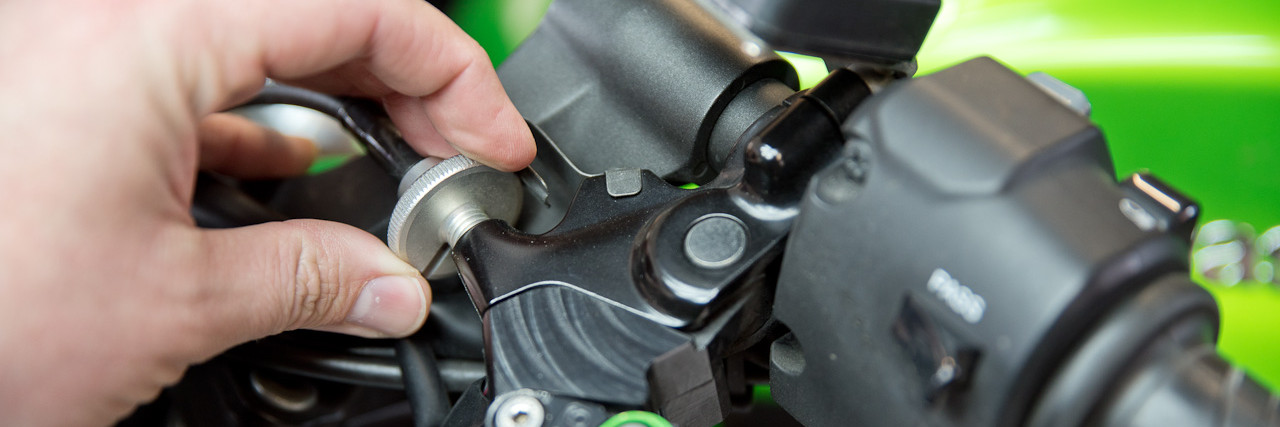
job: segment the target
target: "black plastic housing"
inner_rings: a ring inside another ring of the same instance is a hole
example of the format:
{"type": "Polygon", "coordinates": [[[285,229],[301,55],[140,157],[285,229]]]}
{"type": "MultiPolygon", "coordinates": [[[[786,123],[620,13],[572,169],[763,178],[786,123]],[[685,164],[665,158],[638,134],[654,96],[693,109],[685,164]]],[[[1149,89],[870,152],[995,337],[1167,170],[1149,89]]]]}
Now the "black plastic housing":
{"type": "MultiPolygon", "coordinates": [[[[803,423],[814,425],[936,425],[999,426],[1021,425],[1030,406],[1061,361],[1096,322],[1120,302],[1166,272],[1185,271],[1187,243],[1181,224],[1194,218],[1181,218],[1165,229],[1145,229],[1123,209],[1125,200],[1145,197],[1117,185],[1103,137],[1093,124],[1014,72],[987,58],[979,58],[932,75],[900,82],[871,98],[843,126],[847,144],[843,157],[811,180],[789,241],[778,286],[774,313],[793,333],[773,345],[771,380],[775,398],[803,423]]],[[[1174,218],[1179,212],[1140,208],[1157,204],[1133,203],[1148,216],[1174,218]]]]}
{"type": "Polygon", "coordinates": [[[709,0],[722,8],[732,18],[776,49],[832,58],[861,60],[882,63],[899,63],[913,60],[923,41],[940,7],[941,0],[709,0]]]}

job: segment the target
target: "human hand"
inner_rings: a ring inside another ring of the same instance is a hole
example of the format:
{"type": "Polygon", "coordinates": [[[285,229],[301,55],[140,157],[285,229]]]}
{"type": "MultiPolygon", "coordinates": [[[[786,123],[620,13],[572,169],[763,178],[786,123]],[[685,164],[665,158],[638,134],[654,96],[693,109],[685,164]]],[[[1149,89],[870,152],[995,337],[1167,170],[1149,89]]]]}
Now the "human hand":
{"type": "Polygon", "coordinates": [[[188,212],[197,167],[244,177],[280,176],[303,171],[315,153],[308,143],[264,131],[239,118],[215,113],[253,96],[267,77],[318,90],[380,98],[408,141],[424,154],[447,157],[457,150],[500,169],[515,170],[530,162],[535,151],[529,131],[503,91],[483,51],[442,14],[418,0],[135,0],[119,2],[18,0],[0,3],[0,120],[5,137],[0,143],[0,361],[0,418],[9,425],[78,425],[111,423],[176,380],[188,365],[203,361],[236,344],[291,329],[312,328],[372,336],[405,336],[422,325],[431,295],[423,279],[376,238],[350,226],[301,219],[228,230],[197,230],[188,212]]]}

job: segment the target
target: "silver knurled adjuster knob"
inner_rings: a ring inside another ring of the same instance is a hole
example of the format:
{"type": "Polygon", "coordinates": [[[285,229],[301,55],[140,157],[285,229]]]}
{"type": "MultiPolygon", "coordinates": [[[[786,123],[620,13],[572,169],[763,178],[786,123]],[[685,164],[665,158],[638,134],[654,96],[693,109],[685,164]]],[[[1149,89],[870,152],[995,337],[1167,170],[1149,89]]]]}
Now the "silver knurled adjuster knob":
{"type": "Polygon", "coordinates": [[[431,167],[403,190],[392,214],[388,227],[388,246],[398,255],[420,271],[428,274],[444,261],[450,245],[477,224],[491,218],[513,222],[519,215],[523,198],[521,180],[513,173],[498,171],[466,157],[459,155],[444,160],[431,167]]]}

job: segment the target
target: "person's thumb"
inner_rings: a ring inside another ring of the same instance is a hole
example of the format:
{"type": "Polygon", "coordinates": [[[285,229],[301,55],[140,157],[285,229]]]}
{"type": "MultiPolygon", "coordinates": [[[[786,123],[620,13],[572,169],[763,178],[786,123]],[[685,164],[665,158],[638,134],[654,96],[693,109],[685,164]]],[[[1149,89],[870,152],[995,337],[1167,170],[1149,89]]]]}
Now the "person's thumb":
{"type": "Polygon", "coordinates": [[[414,333],[423,323],[430,303],[430,289],[415,269],[395,256],[383,243],[368,233],[344,224],[315,220],[292,220],[232,229],[202,231],[203,292],[210,297],[204,307],[212,316],[210,327],[219,328],[224,337],[235,342],[258,338],[287,330],[306,328],[345,333],[367,337],[401,337],[414,333]]]}

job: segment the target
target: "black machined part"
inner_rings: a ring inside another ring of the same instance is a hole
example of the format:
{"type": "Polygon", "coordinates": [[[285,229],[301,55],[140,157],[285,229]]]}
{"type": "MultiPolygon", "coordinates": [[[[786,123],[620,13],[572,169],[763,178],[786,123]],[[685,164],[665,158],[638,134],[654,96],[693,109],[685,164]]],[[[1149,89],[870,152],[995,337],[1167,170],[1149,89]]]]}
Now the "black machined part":
{"type": "Polygon", "coordinates": [[[454,256],[475,303],[482,313],[492,306],[533,286],[565,286],[581,289],[638,312],[654,322],[671,327],[694,327],[705,321],[716,308],[730,301],[719,297],[722,291],[734,290],[732,282],[754,276],[748,272],[768,265],[766,257],[775,256],[794,211],[761,206],[753,213],[778,217],[752,218],[729,189],[690,191],[676,189],[648,172],[643,173],[643,191],[635,196],[617,199],[607,196],[603,176],[585,180],[562,225],[543,235],[527,235],[494,221],[484,222],[462,238],[454,248],[454,256]],[[747,222],[748,237],[742,260],[724,268],[706,269],[690,263],[682,247],[686,228],[696,220],[710,213],[726,214],[747,222]],[[526,266],[511,270],[510,265],[526,266]]]}
{"type": "MultiPolygon", "coordinates": [[[[525,291],[491,308],[483,315],[490,335],[488,349],[490,392],[500,399],[503,394],[535,390],[568,405],[575,401],[588,405],[602,405],[611,408],[646,408],[654,410],[683,425],[712,425],[724,417],[724,406],[719,400],[717,378],[707,351],[695,348],[694,337],[659,324],[622,307],[567,287],[543,286],[525,291]]],[[[546,425],[583,425],[561,418],[546,425]]],[[[549,406],[551,413],[559,410],[549,406]]]]}
{"type": "Polygon", "coordinates": [[[1103,138],[1095,126],[1029,82],[990,59],[979,58],[929,76],[895,83],[860,107],[843,127],[848,141],[842,156],[812,178],[790,237],[775,300],[774,314],[793,334],[774,345],[771,381],[775,399],[802,422],[819,425],[1019,425],[1040,389],[1066,352],[1113,306],[1164,272],[1185,271],[1186,237],[1142,228],[1119,207],[1123,199],[1141,196],[1117,186],[1103,138]]]}
{"type": "Polygon", "coordinates": [[[646,373],[652,360],[689,342],[687,335],[661,325],[620,307],[564,287],[540,287],[525,292],[487,311],[484,316],[490,337],[487,355],[491,366],[489,380],[495,394],[527,388],[542,390],[558,395],[627,407],[642,407],[650,400],[646,373]]]}
{"type": "MultiPolygon", "coordinates": [[[[721,123],[720,116],[741,91],[768,78],[794,90],[799,81],[790,65],[760,43],[734,32],[694,2],[682,0],[624,0],[603,2],[592,0],[556,0],[550,6],[539,28],[500,66],[499,75],[519,112],[540,128],[587,173],[598,174],[612,168],[647,169],[671,182],[704,182],[716,174],[707,155],[713,134],[722,139],[735,140],[753,120],[739,120],[739,114],[721,123]]],[[[752,91],[751,97],[773,98],[772,91],[752,91]]]]}
{"type": "Polygon", "coordinates": [[[685,328],[700,326],[718,304],[728,303],[731,299],[720,297],[776,257],[794,214],[806,178],[834,156],[842,139],[835,117],[849,114],[858,101],[870,95],[865,83],[852,71],[838,70],[809,92],[799,97],[758,135],[748,139],[738,164],[728,166],[714,186],[692,191],[676,189],[647,171],[642,174],[640,193],[622,198],[609,195],[605,176],[584,179],[577,196],[560,224],[543,235],[530,235],[493,221],[482,223],[461,238],[454,248],[454,257],[477,308],[482,312],[503,299],[534,286],[549,285],[577,288],[622,305],[666,326],[685,328]],[[726,265],[707,267],[690,260],[684,247],[685,235],[698,220],[714,213],[741,223],[746,234],[741,258],[726,265]],[[517,269],[509,268],[514,264],[528,267],[517,269]]]}
{"type": "Polygon", "coordinates": [[[913,61],[942,3],[938,0],[708,0],[723,9],[730,18],[744,26],[776,49],[844,60],[852,59],[885,63],[913,61]]]}
{"type": "Polygon", "coordinates": [[[559,226],[543,235],[527,235],[497,221],[484,221],[462,237],[453,248],[453,255],[476,308],[483,314],[493,305],[534,285],[579,286],[604,298],[644,312],[646,316],[672,326],[680,326],[680,321],[648,305],[631,284],[629,264],[620,261],[630,259],[632,241],[641,231],[650,216],[672,201],[683,195],[683,191],[670,186],[647,172],[644,176],[644,191],[635,196],[615,199],[607,195],[603,176],[584,180],[577,197],[559,226]],[[597,284],[611,284],[607,289],[596,289],[597,284]],[[588,264],[593,268],[573,268],[588,264]]]}
{"type": "Polygon", "coordinates": [[[243,105],[274,104],[287,104],[313,109],[336,119],[366,150],[368,156],[376,162],[395,179],[400,180],[409,169],[423,159],[402,137],[380,104],[371,100],[359,98],[338,97],[268,81],[259,94],[243,105]]]}
{"type": "Polygon", "coordinates": [[[459,238],[452,251],[465,285],[485,320],[487,352],[492,391],[499,394],[525,388],[622,407],[651,408],[682,422],[698,425],[717,422],[728,405],[720,397],[724,369],[715,351],[751,346],[743,339],[760,338],[765,312],[751,304],[767,277],[771,278],[793,218],[806,177],[835,157],[843,140],[839,120],[870,94],[866,84],[854,72],[839,69],[808,93],[796,96],[766,125],[754,127],[760,134],[746,136],[716,182],[696,190],[680,190],[648,171],[639,172],[634,195],[611,194],[607,176],[585,177],[559,226],[539,235],[523,233],[497,220],[483,221],[459,238]],[[733,336],[701,337],[703,328],[733,336]]]}

